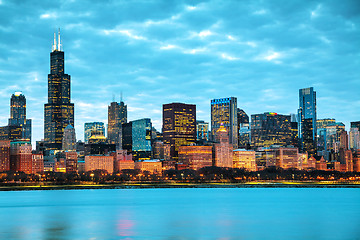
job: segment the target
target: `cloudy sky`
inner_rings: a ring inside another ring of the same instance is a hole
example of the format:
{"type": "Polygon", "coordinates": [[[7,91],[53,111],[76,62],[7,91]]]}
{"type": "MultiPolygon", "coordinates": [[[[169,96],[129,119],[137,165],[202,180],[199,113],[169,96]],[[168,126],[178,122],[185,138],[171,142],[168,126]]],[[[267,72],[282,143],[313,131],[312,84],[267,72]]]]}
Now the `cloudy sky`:
{"type": "Polygon", "coordinates": [[[226,1],[220,0],[198,1],[153,1],[149,0],[127,1],[86,1],[82,0],[56,1],[20,1],[0,0],[0,125],[6,125],[9,117],[9,98],[14,91],[22,91],[27,99],[27,116],[33,119],[33,141],[43,139],[43,109],[47,99],[47,75],[49,71],[49,59],[54,31],[60,26],[65,60],[65,72],[72,76],[72,100],[75,104],[75,125],[78,139],[83,139],[83,127],[85,122],[100,121],[107,123],[107,106],[114,98],[119,101],[121,91],[128,108],[128,120],[150,117],[154,126],[160,131],[162,118],[162,103],[183,102],[197,105],[197,119],[210,121],[210,99],[234,96],[238,98],[238,107],[243,108],[249,115],[269,111],[285,114],[296,113],[298,106],[298,89],[313,86],[317,92],[318,118],[334,118],[348,125],[350,121],[360,120],[360,5],[358,1],[290,1],[286,0],[262,1],[226,1]]]}

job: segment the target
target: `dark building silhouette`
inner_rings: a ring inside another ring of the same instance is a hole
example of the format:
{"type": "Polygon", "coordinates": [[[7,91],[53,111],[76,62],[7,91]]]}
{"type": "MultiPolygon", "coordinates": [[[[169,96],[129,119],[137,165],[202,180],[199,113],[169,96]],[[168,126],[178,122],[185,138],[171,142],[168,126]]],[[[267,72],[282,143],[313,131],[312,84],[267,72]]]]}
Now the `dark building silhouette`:
{"type": "Polygon", "coordinates": [[[290,115],[281,115],[276,113],[268,112],[267,113],[251,115],[251,145],[256,148],[261,147],[269,147],[272,145],[276,145],[285,146],[291,144],[291,132],[290,115]]]}
{"type": "Polygon", "coordinates": [[[313,89],[313,87],[302,89],[299,90],[299,107],[298,111],[299,127],[298,126],[299,132],[300,148],[303,152],[307,152],[311,155],[316,155],[317,140],[316,142],[317,130],[317,125],[316,127],[317,122],[316,99],[316,93],[313,89]]]}
{"type": "Polygon", "coordinates": [[[243,109],[238,108],[237,110],[237,114],[238,134],[238,147],[241,148],[249,148],[250,146],[250,132],[249,117],[245,112],[243,109]]]}
{"type": "Polygon", "coordinates": [[[108,107],[108,133],[107,138],[108,136],[108,142],[111,144],[115,144],[117,147],[117,149],[121,148],[122,143],[121,142],[121,137],[122,133],[121,130],[122,124],[127,123],[127,105],[125,105],[123,101],[120,101],[120,103],[115,102],[111,102],[111,103],[108,107]]]}
{"type": "Polygon", "coordinates": [[[168,104],[163,104],[163,138],[164,144],[170,144],[170,157],[178,161],[178,155],[179,147],[189,145],[196,142],[196,105],[180,103],[172,103],[168,104]]]}
{"type": "Polygon", "coordinates": [[[50,55],[50,73],[48,76],[48,102],[45,106],[44,131],[44,137],[45,143],[49,149],[56,149],[60,150],[62,147],[62,141],[64,130],[69,124],[74,126],[74,105],[71,101],[70,86],[70,75],[65,74],[64,63],[64,53],[61,49],[60,38],[60,31],[58,34],[58,42],[56,41],[56,37],[54,33],[54,42],[53,49],[50,55]]]}
{"type": "Polygon", "coordinates": [[[16,92],[11,96],[10,105],[10,117],[8,123],[9,126],[18,126],[22,127],[22,139],[27,139],[31,142],[31,119],[27,119],[26,116],[26,99],[24,95],[20,92],[16,92]]]}

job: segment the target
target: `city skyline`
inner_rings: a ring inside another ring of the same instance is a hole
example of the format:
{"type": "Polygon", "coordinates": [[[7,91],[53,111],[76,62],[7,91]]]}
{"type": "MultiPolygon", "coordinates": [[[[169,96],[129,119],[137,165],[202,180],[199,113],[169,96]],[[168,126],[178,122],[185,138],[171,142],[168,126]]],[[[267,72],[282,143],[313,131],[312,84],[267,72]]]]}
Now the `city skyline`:
{"type": "Polygon", "coordinates": [[[197,119],[210,122],[210,99],[233,97],[238,99],[238,107],[245,110],[248,115],[270,112],[285,114],[295,113],[299,107],[297,94],[300,88],[314,87],[317,93],[317,104],[318,118],[334,118],[340,122],[344,122],[348,131],[350,121],[359,121],[360,114],[356,109],[360,104],[360,100],[356,90],[359,89],[359,63],[357,58],[360,49],[356,36],[359,25],[356,2],[309,3],[297,2],[282,4],[251,2],[230,2],[221,4],[217,1],[188,2],[184,1],[171,4],[163,2],[138,4],[123,2],[116,6],[107,3],[102,5],[90,4],[81,11],[79,1],[51,3],[34,6],[28,2],[19,3],[0,1],[3,18],[0,22],[1,45],[0,68],[0,81],[3,87],[0,93],[0,125],[6,125],[9,117],[9,102],[12,93],[21,90],[27,99],[27,117],[33,120],[32,141],[43,139],[43,106],[47,101],[47,76],[50,63],[49,54],[51,50],[53,33],[59,26],[62,30],[63,48],[65,52],[66,73],[72,76],[71,98],[75,106],[75,124],[77,139],[84,140],[84,122],[107,122],[107,108],[115,94],[117,103],[123,91],[123,100],[128,107],[128,121],[150,117],[155,128],[161,132],[162,104],[180,102],[197,105],[197,119]],[[97,19],[114,8],[119,10],[119,15],[97,23],[97,19]],[[14,21],[22,13],[29,21],[14,21]],[[25,6],[30,10],[32,6],[36,11],[21,12],[25,6]],[[235,10],[243,12],[245,16],[236,16],[235,10]],[[134,16],[122,13],[134,10],[134,16]],[[249,23],[238,24],[241,19],[249,23]],[[256,27],[256,31],[251,32],[251,26],[256,27]],[[288,11],[298,7],[298,11],[288,11]],[[150,8],[155,12],[144,11],[150,8]],[[286,36],[289,42],[283,41],[286,36]]]}

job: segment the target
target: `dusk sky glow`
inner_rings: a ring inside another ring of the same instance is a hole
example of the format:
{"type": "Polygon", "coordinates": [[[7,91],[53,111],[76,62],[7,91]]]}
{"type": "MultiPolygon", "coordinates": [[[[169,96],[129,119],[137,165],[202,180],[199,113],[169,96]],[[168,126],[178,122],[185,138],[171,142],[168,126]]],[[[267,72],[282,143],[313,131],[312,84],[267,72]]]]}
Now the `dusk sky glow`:
{"type": "Polygon", "coordinates": [[[360,121],[360,5],[358,1],[224,1],[220,0],[198,1],[85,1],[76,0],[60,1],[18,1],[0,0],[0,126],[7,125],[10,109],[9,105],[11,94],[21,90],[27,99],[27,118],[33,119],[33,142],[43,139],[44,105],[47,101],[47,76],[50,70],[50,55],[54,32],[61,28],[62,45],[65,53],[65,73],[71,75],[72,101],[75,105],[75,127],[78,139],[83,140],[84,123],[96,121],[107,123],[107,107],[114,97],[119,102],[121,91],[128,108],[128,120],[151,118],[154,127],[161,131],[162,119],[162,104],[176,102],[197,104],[197,120],[210,121],[210,101],[215,98],[238,97],[238,107],[244,109],[248,115],[266,112],[275,112],[283,114],[296,113],[299,106],[299,89],[313,86],[317,94],[317,118],[332,118],[345,123],[348,130],[350,121],[360,121]]]}

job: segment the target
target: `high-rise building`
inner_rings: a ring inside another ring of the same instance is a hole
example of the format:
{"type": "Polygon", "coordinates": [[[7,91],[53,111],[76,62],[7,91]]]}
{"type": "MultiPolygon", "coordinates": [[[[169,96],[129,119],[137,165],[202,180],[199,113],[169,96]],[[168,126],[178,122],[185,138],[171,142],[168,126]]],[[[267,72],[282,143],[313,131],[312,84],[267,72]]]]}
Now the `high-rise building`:
{"type": "Polygon", "coordinates": [[[190,145],[196,141],[196,105],[180,103],[172,103],[168,104],[163,104],[163,138],[164,144],[170,144],[170,154],[171,158],[178,160],[178,151],[180,146],[190,145]]]}
{"type": "Polygon", "coordinates": [[[145,119],[141,119],[132,121],[132,153],[135,160],[142,160],[151,159],[151,153],[152,149],[151,140],[151,136],[152,124],[150,119],[148,118],[143,118],[145,119]]]}
{"type": "Polygon", "coordinates": [[[353,128],[357,128],[360,132],[360,121],[356,121],[354,122],[350,122],[350,127],[353,128]]]}
{"type": "Polygon", "coordinates": [[[197,141],[209,141],[209,123],[204,121],[197,120],[196,123],[196,129],[197,137],[197,141]]]}
{"type": "Polygon", "coordinates": [[[0,172],[7,171],[11,170],[10,169],[10,141],[6,140],[0,140],[0,172]]]}
{"type": "Polygon", "coordinates": [[[251,115],[251,145],[256,148],[263,147],[269,147],[272,145],[286,146],[290,144],[292,135],[291,130],[290,115],[283,115],[271,112],[267,112],[262,114],[257,114],[251,115]]]}
{"type": "Polygon", "coordinates": [[[27,174],[31,174],[32,172],[32,148],[30,142],[26,141],[12,141],[10,144],[10,169],[13,171],[23,172],[27,174]]]}
{"type": "Polygon", "coordinates": [[[351,149],[355,150],[360,149],[360,131],[356,128],[350,128],[349,135],[349,145],[351,149]]]}
{"type": "Polygon", "coordinates": [[[89,138],[94,135],[99,135],[105,137],[105,127],[103,122],[90,122],[84,124],[84,140],[86,144],[89,142],[89,138]]]}
{"type": "Polygon", "coordinates": [[[127,105],[125,105],[123,101],[120,101],[120,103],[115,102],[111,102],[111,103],[108,107],[108,137],[108,141],[110,144],[114,144],[118,147],[116,148],[119,149],[121,144],[120,140],[121,136],[121,130],[122,124],[127,123],[127,105]]]}
{"type": "Polygon", "coordinates": [[[220,126],[217,131],[215,137],[217,142],[214,147],[215,158],[214,161],[214,166],[220,167],[231,168],[233,167],[233,145],[229,143],[228,133],[226,129],[223,125],[220,125],[220,126]]]}
{"type": "Polygon", "coordinates": [[[238,134],[238,147],[241,148],[248,148],[250,144],[250,130],[249,117],[245,112],[243,109],[238,108],[237,110],[237,114],[238,134]]]}
{"type": "Polygon", "coordinates": [[[31,119],[27,119],[26,116],[26,99],[22,92],[16,92],[11,96],[10,105],[10,117],[8,123],[9,126],[17,126],[22,127],[22,139],[27,139],[31,142],[31,119]]]}
{"type": "Polygon", "coordinates": [[[44,171],[44,163],[43,154],[32,154],[32,171],[34,174],[39,173],[43,173],[44,171]]]}
{"type": "Polygon", "coordinates": [[[44,131],[44,139],[46,144],[49,149],[55,149],[60,150],[62,147],[62,142],[64,130],[69,124],[74,126],[74,105],[71,101],[70,86],[70,75],[65,74],[64,59],[64,53],[61,49],[60,36],[60,30],[58,36],[58,40],[56,40],[56,36],[54,32],[54,42],[52,51],[50,55],[50,73],[48,76],[48,102],[45,106],[44,131]]]}
{"type": "Polygon", "coordinates": [[[316,127],[317,122],[316,99],[316,93],[313,89],[313,87],[302,89],[299,90],[299,107],[298,111],[299,125],[299,133],[300,147],[302,151],[307,152],[311,155],[316,155],[316,149],[317,145],[316,141],[317,131],[317,125],[316,127]]]}
{"type": "Polygon", "coordinates": [[[238,126],[237,119],[238,121],[237,104],[237,98],[233,97],[228,98],[216,99],[211,100],[211,131],[213,138],[222,123],[224,127],[225,127],[229,135],[229,141],[232,145],[235,150],[238,146],[238,126]]]}
{"type": "Polygon", "coordinates": [[[75,151],[76,149],[76,136],[74,127],[69,124],[64,130],[62,145],[62,149],[66,151],[75,151]]]}

